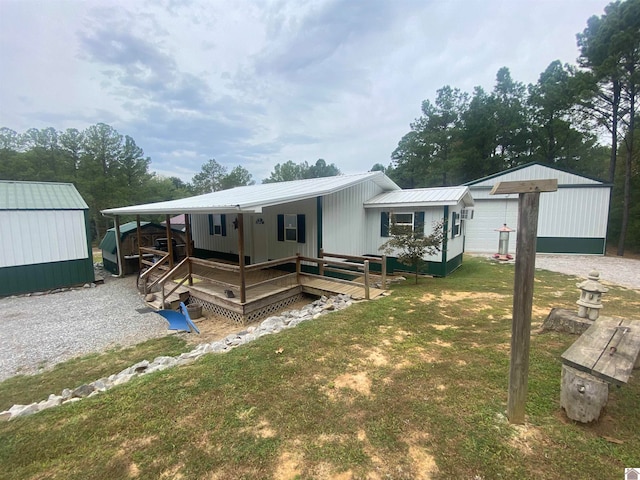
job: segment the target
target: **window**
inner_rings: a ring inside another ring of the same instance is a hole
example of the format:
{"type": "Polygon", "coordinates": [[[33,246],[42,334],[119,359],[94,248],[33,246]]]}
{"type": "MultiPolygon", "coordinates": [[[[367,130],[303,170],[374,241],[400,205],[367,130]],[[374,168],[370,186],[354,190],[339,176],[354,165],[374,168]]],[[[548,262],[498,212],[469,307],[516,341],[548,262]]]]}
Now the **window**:
{"type": "Polygon", "coordinates": [[[460,213],[453,212],[452,215],[452,219],[451,238],[454,238],[461,235],[461,217],[460,213]]]}
{"type": "Polygon", "coordinates": [[[226,236],[226,214],[208,214],[209,224],[209,231],[210,235],[221,236],[226,236]]]}
{"type": "Polygon", "coordinates": [[[390,237],[390,228],[393,222],[395,222],[396,226],[403,230],[410,232],[414,231],[420,234],[424,234],[424,225],[425,211],[417,211],[419,212],[407,213],[381,212],[381,237],[390,237]]]}
{"type": "Polygon", "coordinates": [[[297,242],[297,215],[285,215],[285,240],[290,241],[297,242]]]}
{"type": "Polygon", "coordinates": [[[305,224],[306,226],[305,215],[301,214],[277,214],[278,228],[278,241],[285,242],[283,241],[290,242],[305,243],[306,239],[305,224]]]}

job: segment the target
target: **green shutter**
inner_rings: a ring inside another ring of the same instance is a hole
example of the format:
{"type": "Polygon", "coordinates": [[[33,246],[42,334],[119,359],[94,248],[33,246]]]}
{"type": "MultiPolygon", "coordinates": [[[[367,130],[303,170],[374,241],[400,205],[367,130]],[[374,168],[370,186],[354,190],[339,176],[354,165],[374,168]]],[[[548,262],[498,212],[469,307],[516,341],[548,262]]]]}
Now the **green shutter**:
{"type": "Polygon", "coordinates": [[[214,231],[213,216],[214,215],[210,214],[208,216],[209,229],[209,233],[210,235],[214,235],[214,231]]]}
{"type": "Polygon", "coordinates": [[[381,237],[389,237],[389,213],[387,212],[381,212],[381,237]]]}
{"type": "Polygon", "coordinates": [[[284,214],[278,214],[277,217],[277,240],[283,242],[285,238],[284,227],[284,214]]]}
{"type": "Polygon", "coordinates": [[[305,243],[306,241],[306,226],[305,215],[303,214],[298,214],[297,217],[297,237],[298,235],[297,242],[300,243],[305,243]]]}
{"type": "Polygon", "coordinates": [[[226,236],[227,235],[226,218],[226,214],[221,214],[221,234],[222,236],[226,236]]]}
{"type": "Polygon", "coordinates": [[[420,211],[418,212],[414,212],[414,232],[418,232],[420,235],[424,235],[424,231],[425,213],[424,211],[420,211]]]}

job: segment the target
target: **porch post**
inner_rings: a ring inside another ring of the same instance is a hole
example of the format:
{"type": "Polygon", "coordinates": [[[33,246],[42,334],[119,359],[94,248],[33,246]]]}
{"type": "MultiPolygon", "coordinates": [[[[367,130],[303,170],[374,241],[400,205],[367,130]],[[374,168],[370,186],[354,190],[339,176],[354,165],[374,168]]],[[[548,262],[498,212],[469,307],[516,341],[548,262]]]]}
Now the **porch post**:
{"type": "Polygon", "coordinates": [[[246,303],[246,288],[245,265],[244,233],[244,220],[242,212],[237,214],[238,227],[239,257],[240,279],[240,297],[241,303],[246,303]]]}
{"type": "Polygon", "coordinates": [[[124,274],[124,257],[122,251],[121,240],[120,225],[120,221],[119,216],[115,215],[115,224],[116,246],[116,253],[118,268],[118,276],[123,278],[124,274]]]}
{"type": "Polygon", "coordinates": [[[172,241],[172,232],[170,220],[170,215],[166,215],[165,218],[166,227],[167,245],[167,249],[169,256],[169,265],[172,270],[174,266],[174,261],[173,254],[174,256],[172,241]]]}
{"type": "Polygon", "coordinates": [[[319,257],[320,261],[318,262],[319,270],[319,274],[320,276],[324,276],[324,259],[323,261],[324,254],[324,250],[325,249],[321,248],[319,250],[319,257]]]}
{"type": "Polygon", "coordinates": [[[387,259],[386,255],[382,255],[381,260],[382,260],[381,269],[381,277],[382,289],[386,291],[386,283],[387,263],[387,259]]]}
{"type": "Polygon", "coordinates": [[[139,271],[142,270],[142,266],[143,266],[142,262],[143,256],[142,258],[142,253],[140,249],[142,246],[141,228],[140,215],[136,215],[137,236],[138,250],[138,257],[139,271]]]}
{"type": "MultiPolygon", "coordinates": [[[[192,256],[192,246],[191,233],[190,216],[186,213],[184,215],[185,217],[186,253],[187,258],[192,256]]],[[[188,262],[189,276],[188,283],[191,287],[193,284],[192,269],[192,265],[190,259],[188,262]]]]}
{"type": "Polygon", "coordinates": [[[365,298],[366,300],[370,300],[370,286],[369,284],[370,280],[369,273],[369,269],[370,265],[368,260],[364,260],[364,279],[365,287],[364,285],[365,294],[365,298]]]}

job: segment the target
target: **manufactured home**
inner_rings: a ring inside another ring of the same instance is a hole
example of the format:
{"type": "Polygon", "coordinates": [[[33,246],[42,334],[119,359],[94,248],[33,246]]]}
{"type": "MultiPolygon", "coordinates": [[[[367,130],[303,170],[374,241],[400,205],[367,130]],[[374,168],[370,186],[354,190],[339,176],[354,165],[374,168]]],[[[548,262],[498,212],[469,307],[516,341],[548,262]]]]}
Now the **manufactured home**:
{"type": "MultiPolygon", "coordinates": [[[[466,223],[466,252],[495,253],[498,248],[498,230],[505,224],[512,229],[517,231],[518,219],[518,195],[490,195],[491,190],[495,184],[504,181],[524,181],[538,179],[558,179],[558,191],[546,193],[540,196],[536,252],[541,253],[584,254],[604,255],[605,251],[610,196],[612,185],[602,181],[537,163],[530,163],[467,183],[475,204],[473,210],[473,221],[466,223]]],[[[509,251],[515,252],[517,233],[510,234],[509,251]]]]}
{"type": "Polygon", "coordinates": [[[9,181],[0,181],[0,236],[3,240],[0,250],[0,296],[48,290],[94,282],[94,274],[89,232],[89,221],[88,206],[73,185],[68,183],[56,183],[9,181]]]}
{"type": "MultiPolygon", "coordinates": [[[[178,200],[104,210],[104,214],[111,216],[132,215],[138,216],[164,214],[169,220],[172,215],[185,214],[187,244],[194,247],[187,254],[199,266],[207,266],[202,260],[222,265],[233,265],[245,272],[258,270],[260,265],[283,268],[287,264],[296,271],[299,280],[301,274],[315,275],[324,273],[325,257],[343,258],[345,267],[371,262],[372,271],[385,272],[389,269],[407,269],[392,258],[385,259],[384,263],[379,249],[386,239],[391,214],[428,233],[436,220],[440,220],[446,240],[440,253],[427,259],[427,266],[423,273],[445,276],[461,264],[464,245],[464,230],[461,225],[462,211],[474,204],[467,187],[404,191],[380,171],[360,174],[246,186],[178,200]]],[[[226,287],[225,292],[245,303],[246,289],[241,284],[238,292],[226,287]]]]}

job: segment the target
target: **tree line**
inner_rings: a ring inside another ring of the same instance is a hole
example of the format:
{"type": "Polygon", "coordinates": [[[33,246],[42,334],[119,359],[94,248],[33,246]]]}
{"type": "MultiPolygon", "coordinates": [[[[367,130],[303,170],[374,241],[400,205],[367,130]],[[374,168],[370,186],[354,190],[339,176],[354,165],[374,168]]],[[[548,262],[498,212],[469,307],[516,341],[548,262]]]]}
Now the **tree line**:
{"type": "MultiPolygon", "coordinates": [[[[108,124],[99,123],[81,131],[72,127],[61,132],[52,127],[41,129],[32,128],[21,134],[5,127],[0,128],[0,179],[22,181],[66,182],[74,184],[88,205],[93,239],[99,241],[112,223],[99,212],[107,208],[169,200],[207,193],[255,183],[250,173],[240,165],[230,170],[213,159],[203,164],[199,173],[195,174],[189,183],[175,176],[166,178],[150,171],[151,160],[129,135],[123,135],[108,124]]],[[[328,164],[320,158],[315,164],[287,162],[276,166],[264,183],[337,175],[341,171],[333,164],[328,164]]]]}
{"type": "Polygon", "coordinates": [[[636,138],[637,98],[640,83],[640,0],[615,1],[606,7],[604,15],[590,17],[584,30],[576,36],[580,53],[575,66],[554,61],[540,75],[537,83],[526,85],[513,79],[508,68],[504,67],[497,72],[495,84],[491,93],[477,86],[471,94],[447,85],[437,90],[434,102],[427,100],[422,102],[420,117],[410,124],[410,131],[402,137],[393,153],[388,168],[376,163],[374,169],[383,170],[402,187],[409,188],[460,184],[530,162],[538,162],[589,176],[605,179],[615,185],[611,205],[609,240],[618,241],[618,255],[623,255],[625,244],[640,249],[640,163],[636,138]],[[609,136],[609,147],[601,146],[599,139],[609,136]],[[625,169],[617,168],[621,162],[625,169]]]}

